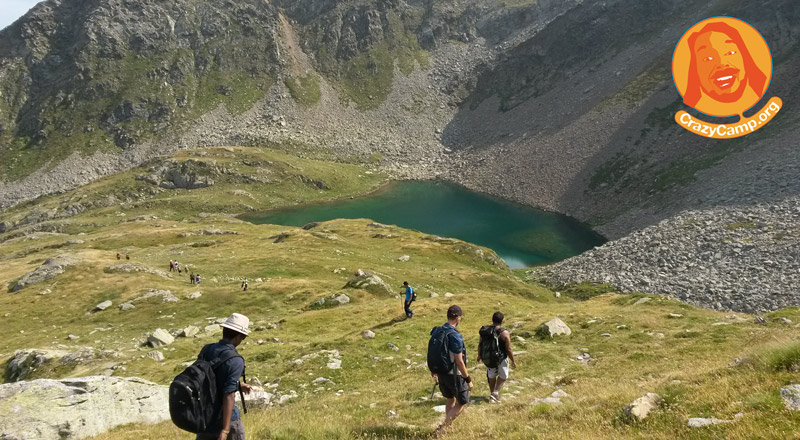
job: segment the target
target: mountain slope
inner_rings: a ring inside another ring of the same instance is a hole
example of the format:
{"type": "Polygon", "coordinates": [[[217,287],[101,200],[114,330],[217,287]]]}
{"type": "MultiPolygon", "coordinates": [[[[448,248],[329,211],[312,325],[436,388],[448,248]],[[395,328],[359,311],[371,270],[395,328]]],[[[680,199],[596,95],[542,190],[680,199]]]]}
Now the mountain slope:
{"type": "MultiPolygon", "coordinates": [[[[329,221],[303,228],[251,224],[233,217],[229,213],[361,195],[386,179],[360,166],[300,159],[267,148],[226,147],[189,150],[11,210],[13,219],[74,212],[70,218],[58,218],[0,233],[1,282],[9,287],[0,297],[6,335],[0,347],[0,360],[7,372],[17,350],[39,349],[63,352],[27,371],[27,379],[92,375],[137,376],[166,385],[204,344],[220,338],[216,321],[236,311],[250,316],[252,332],[240,347],[247,364],[248,380],[273,394],[270,406],[250,410],[243,420],[249,435],[257,438],[366,439],[429,438],[443,417],[432,408],[445,403],[440,395],[431,396],[432,382],[423,359],[431,327],[442,324],[448,305],[461,304],[466,314],[459,327],[467,343],[475,399],[443,438],[614,438],[641,437],[667,439],[711,435],[728,438],[787,438],[798,430],[799,419],[780,401],[779,390],[797,377],[800,310],[789,308],[762,315],[762,322],[747,314],[700,309],[656,294],[617,295],[606,286],[571,286],[557,293],[526,281],[497,262],[492,251],[456,240],[436,240],[423,233],[361,219],[329,221]],[[506,314],[505,326],[511,329],[518,365],[503,391],[503,404],[489,405],[482,367],[474,362],[479,330],[498,309],[506,314]],[[645,421],[633,422],[624,417],[622,408],[647,392],[657,392],[665,401],[645,421]],[[18,280],[53,258],[64,262],[63,272],[14,290],[18,280]],[[176,334],[196,326],[199,334],[154,349],[143,344],[157,327],[176,334]],[[414,319],[405,320],[399,295],[405,279],[419,292],[414,319]],[[538,326],[558,315],[573,331],[555,339],[537,337],[538,326]],[[377,275],[388,286],[363,289],[344,287],[359,268],[377,275]],[[690,417],[713,417],[734,421],[699,431],[686,425],[690,417]],[[185,273],[168,272],[169,259],[203,277],[199,285],[191,285],[185,273]],[[560,406],[538,400],[562,389],[560,406]],[[367,328],[376,334],[371,340],[361,335],[367,328]],[[113,302],[104,310],[94,310],[103,301],[113,302]],[[249,280],[249,290],[241,290],[242,279],[249,280]],[[344,294],[348,301],[329,301],[344,294]],[[173,187],[182,182],[195,188],[173,187]]],[[[98,436],[102,439],[188,438],[168,421],[155,426],[129,425],[98,436]]],[[[0,401],[0,418],[17,422],[12,404],[0,401]]]]}

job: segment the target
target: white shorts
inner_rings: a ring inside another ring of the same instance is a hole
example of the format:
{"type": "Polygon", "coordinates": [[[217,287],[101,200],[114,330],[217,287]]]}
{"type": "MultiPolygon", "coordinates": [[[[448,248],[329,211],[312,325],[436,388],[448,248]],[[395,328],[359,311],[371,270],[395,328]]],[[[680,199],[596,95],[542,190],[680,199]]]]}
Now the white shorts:
{"type": "Polygon", "coordinates": [[[496,368],[492,368],[486,367],[487,371],[487,378],[491,379],[498,377],[503,380],[507,380],[509,372],[509,361],[506,357],[496,368]]]}

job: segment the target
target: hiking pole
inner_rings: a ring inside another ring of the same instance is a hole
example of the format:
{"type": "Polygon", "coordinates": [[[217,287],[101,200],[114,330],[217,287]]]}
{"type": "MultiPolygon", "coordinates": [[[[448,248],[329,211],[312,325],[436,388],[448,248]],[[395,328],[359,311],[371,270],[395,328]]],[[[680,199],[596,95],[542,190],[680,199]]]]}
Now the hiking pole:
{"type": "MultiPolygon", "coordinates": [[[[247,414],[247,409],[244,395],[242,387],[241,382],[237,382],[238,391],[240,396],[244,414],[247,414]]],[[[242,379],[245,384],[246,384],[246,379],[245,370],[243,370],[242,375],[242,379]]]]}
{"type": "Polygon", "coordinates": [[[437,378],[433,386],[430,399],[432,400],[434,396],[436,387],[438,384],[438,378],[437,378]]]}

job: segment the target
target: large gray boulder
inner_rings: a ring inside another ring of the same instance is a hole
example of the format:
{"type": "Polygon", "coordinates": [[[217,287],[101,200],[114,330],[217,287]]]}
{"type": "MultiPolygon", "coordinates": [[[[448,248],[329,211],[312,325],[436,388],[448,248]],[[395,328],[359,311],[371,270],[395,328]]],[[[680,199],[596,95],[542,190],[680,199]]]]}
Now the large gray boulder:
{"type": "Polygon", "coordinates": [[[0,437],[4,440],[26,440],[30,439],[45,440],[79,439],[97,435],[117,426],[132,423],[158,423],[169,419],[168,400],[168,388],[136,378],[95,376],[79,378],[58,380],[44,379],[0,385],[0,437]]]}
{"type": "Polygon", "coordinates": [[[174,337],[167,331],[158,327],[147,339],[147,344],[155,348],[168,345],[174,342],[174,337]]]}
{"type": "Polygon", "coordinates": [[[781,397],[785,406],[789,410],[796,411],[800,411],[800,384],[795,384],[782,387],[780,391],[781,397]]]}
{"type": "Polygon", "coordinates": [[[22,276],[15,284],[12,288],[12,292],[18,291],[27,286],[48,280],[64,272],[69,267],[77,263],[77,259],[70,257],[56,257],[45,260],[43,264],[34,270],[22,276]]]}
{"type": "Polygon", "coordinates": [[[553,318],[540,326],[537,330],[537,335],[543,338],[549,337],[551,338],[557,335],[562,335],[567,336],[571,334],[571,330],[563,321],[558,318],[553,318]]]}

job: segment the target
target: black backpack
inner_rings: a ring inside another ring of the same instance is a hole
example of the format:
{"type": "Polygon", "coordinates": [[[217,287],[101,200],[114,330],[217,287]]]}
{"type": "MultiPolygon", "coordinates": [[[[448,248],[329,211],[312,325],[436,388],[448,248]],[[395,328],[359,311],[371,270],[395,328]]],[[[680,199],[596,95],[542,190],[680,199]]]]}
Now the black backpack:
{"type": "MultiPolygon", "coordinates": [[[[218,418],[221,408],[221,400],[216,381],[215,370],[218,366],[235,357],[242,357],[234,350],[228,350],[212,361],[205,360],[202,355],[211,344],[204,346],[197,361],[188,367],[173,380],[169,388],[169,408],[171,419],[176,426],[192,433],[205,433],[218,418]]],[[[244,399],[240,389],[240,396],[245,414],[244,399]]]]}
{"type": "Polygon", "coordinates": [[[505,354],[500,350],[499,336],[500,330],[493,326],[483,326],[479,331],[480,338],[479,349],[482,361],[488,368],[496,368],[504,358],[505,354]]]}
{"type": "Polygon", "coordinates": [[[449,352],[447,346],[448,341],[451,334],[457,332],[454,330],[448,330],[441,326],[436,326],[431,331],[431,337],[428,345],[427,362],[430,372],[436,374],[452,374],[454,367],[454,363],[450,359],[449,352]]]}

